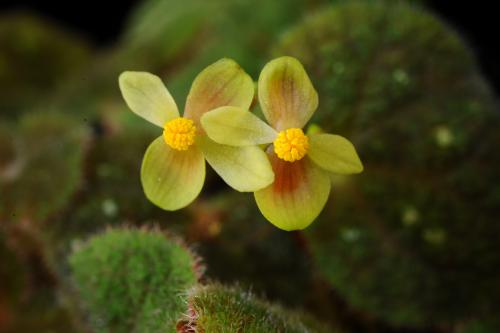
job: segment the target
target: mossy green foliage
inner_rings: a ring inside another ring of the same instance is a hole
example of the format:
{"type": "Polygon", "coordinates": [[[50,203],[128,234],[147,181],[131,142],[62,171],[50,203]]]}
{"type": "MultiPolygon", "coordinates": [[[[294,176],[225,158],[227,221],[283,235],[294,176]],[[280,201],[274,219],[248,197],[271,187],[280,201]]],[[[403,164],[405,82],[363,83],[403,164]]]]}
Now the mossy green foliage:
{"type": "Polygon", "coordinates": [[[0,107],[3,116],[7,115],[17,115],[40,99],[52,94],[54,89],[60,84],[89,64],[91,52],[87,43],[77,36],[64,32],[53,24],[42,19],[28,14],[15,13],[0,15],[0,88],[0,107]]]}
{"type": "Polygon", "coordinates": [[[216,284],[196,288],[190,292],[188,300],[190,310],[187,315],[191,320],[191,327],[195,328],[196,332],[215,333],[234,333],[239,332],[252,333],[273,332],[302,333],[311,332],[328,332],[333,333],[338,331],[323,326],[316,320],[308,318],[303,322],[300,313],[288,312],[280,307],[262,300],[250,293],[235,287],[226,287],[216,284]]]}
{"type": "Polygon", "coordinates": [[[87,134],[85,128],[68,116],[53,112],[33,112],[22,117],[16,125],[9,123],[15,129],[5,134],[0,134],[1,146],[9,152],[0,169],[0,187],[2,195],[0,203],[0,220],[7,221],[15,221],[25,219],[33,221],[43,221],[52,214],[64,208],[80,184],[83,165],[83,156],[87,134]]]}
{"type": "Polygon", "coordinates": [[[102,234],[94,237],[85,243],[77,246],[69,261],[79,295],[83,301],[84,309],[88,311],[91,325],[96,332],[175,332],[175,325],[186,305],[183,293],[197,282],[198,276],[196,269],[198,262],[185,247],[158,231],[150,231],[143,229],[110,229],[102,234]]]}
{"type": "Polygon", "coordinates": [[[314,120],[327,131],[352,138],[365,164],[365,172],[358,177],[334,179],[333,195],[324,212],[307,233],[317,265],[341,295],[356,308],[397,325],[414,326],[428,326],[459,321],[465,317],[498,313],[500,265],[498,237],[500,230],[497,220],[500,204],[500,189],[497,184],[500,161],[496,152],[499,139],[499,115],[493,104],[488,87],[479,75],[472,55],[453,31],[434,17],[418,7],[402,3],[389,5],[366,1],[354,1],[330,7],[311,16],[284,36],[276,49],[276,54],[287,54],[298,57],[311,75],[320,96],[320,108],[314,120]]]}

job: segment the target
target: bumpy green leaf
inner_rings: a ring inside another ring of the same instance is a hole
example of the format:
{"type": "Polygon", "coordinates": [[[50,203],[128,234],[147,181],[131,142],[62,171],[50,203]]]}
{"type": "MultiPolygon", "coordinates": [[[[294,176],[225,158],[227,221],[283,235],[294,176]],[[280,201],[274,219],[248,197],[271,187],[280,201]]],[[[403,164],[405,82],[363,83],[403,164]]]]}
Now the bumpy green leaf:
{"type": "Polygon", "coordinates": [[[333,333],[338,331],[322,325],[316,321],[304,318],[298,313],[288,312],[280,307],[270,304],[256,297],[252,294],[236,288],[230,288],[217,285],[211,285],[203,287],[199,287],[191,291],[188,300],[192,313],[187,316],[193,318],[192,324],[186,321],[185,328],[194,327],[196,331],[233,333],[240,332],[252,333],[273,332],[304,333],[308,332],[323,333],[329,332],[333,333]],[[302,320],[307,319],[307,326],[302,320]]]}
{"type": "Polygon", "coordinates": [[[99,332],[152,332],[176,332],[175,325],[185,308],[184,291],[196,283],[199,274],[194,270],[198,262],[187,249],[158,231],[153,231],[130,229],[110,229],[103,234],[94,237],[76,248],[69,258],[74,280],[85,309],[90,314],[90,325],[99,332]]]}
{"type": "Polygon", "coordinates": [[[275,55],[290,54],[304,63],[320,95],[320,108],[312,118],[326,133],[337,133],[351,139],[363,160],[365,171],[358,176],[335,180],[334,195],[319,219],[306,233],[318,266],[340,295],[354,307],[398,326],[426,326],[461,323],[464,317],[497,317],[500,271],[491,267],[500,267],[498,235],[500,231],[496,218],[500,204],[500,191],[497,185],[499,160],[496,156],[500,119],[491,98],[490,90],[478,73],[474,58],[457,34],[435,17],[419,7],[399,2],[388,5],[374,1],[340,2],[308,18],[284,35],[276,49],[275,55]]]}

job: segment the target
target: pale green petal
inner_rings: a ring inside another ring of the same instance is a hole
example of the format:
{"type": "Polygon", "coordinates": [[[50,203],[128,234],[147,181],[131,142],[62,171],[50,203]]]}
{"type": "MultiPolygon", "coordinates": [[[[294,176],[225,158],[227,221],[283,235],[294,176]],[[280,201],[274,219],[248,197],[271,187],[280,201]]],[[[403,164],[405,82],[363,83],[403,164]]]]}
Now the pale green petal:
{"type": "Polygon", "coordinates": [[[207,67],[195,78],[188,96],[186,103],[184,116],[193,120],[198,123],[202,114],[209,111],[222,106],[236,106],[245,109],[249,109],[255,93],[255,89],[254,84],[250,76],[233,60],[224,58],[207,67]]]}
{"type": "Polygon", "coordinates": [[[312,161],[325,170],[338,174],[355,174],[363,171],[363,166],[354,147],[350,141],[339,135],[325,134],[313,134],[309,136],[310,149],[309,150],[308,155],[312,161]]]}
{"type": "Polygon", "coordinates": [[[205,177],[205,163],[202,152],[194,145],[190,147],[187,151],[180,151],[172,149],[164,142],[163,137],[160,137],[151,143],[146,152],[143,160],[141,172],[141,178],[142,184],[146,197],[157,206],[166,210],[175,210],[180,209],[190,204],[199,194],[203,186],[205,177]]]}
{"type": "Polygon", "coordinates": [[[202,116],[201,121],[203,128],[209,137],[217,143],[235,146],[244,146],[264,144],[273,142],[277,135],[276,131],[259,118],[247,110],[236,107],[228,106],[224,106],[208,112],[202,116]]]}
{"type": "Polygon", "coordinates": [[[141,117],[158,126],[163,127],[166,122],[174,118],[179,117],[179,112],[176,103],[164,85],[160,78],[152,74],[145,72],[136,72],[126,71],[121,74],[119,78],[119,85],[123,96],[129,108],[135,113],[141,117]]]}
{"type": "Polygon", "coordinates": [[[265,218],[278,228],[288,231],[304,229],[312,223],[320,213],[327,201],[330,192],[331,184],[328,173],[315,165],[306,158],[291,163],[281,160],[271,150],[268,154],[275,174],[275,180],[273,184],[259,191],[255,192],[255,198],[258,206],[265,218]]]}
{"type": "Polygon", "coordinates": [[[242,192],[252,192],[265,187],[272,183],[274,179],[274,175],[268,159],[265,153],[258,146],[251,146],[237,147],[218,144],[206,136],[199,137],[199,144],[208,162],[212,167],[227,184],[236,190],[242,192]]]}
{"type": "Polygon", "coordinates": [[[301,64],[297,59],[290,57],[281,57],[271,61],[265,66],[260,75],[258,83],[258,96],[263,113],[271,126],[280,131],[290,128],[302,128],[312,116],[318,105],[318,96],[305,70],[301,64]]]}

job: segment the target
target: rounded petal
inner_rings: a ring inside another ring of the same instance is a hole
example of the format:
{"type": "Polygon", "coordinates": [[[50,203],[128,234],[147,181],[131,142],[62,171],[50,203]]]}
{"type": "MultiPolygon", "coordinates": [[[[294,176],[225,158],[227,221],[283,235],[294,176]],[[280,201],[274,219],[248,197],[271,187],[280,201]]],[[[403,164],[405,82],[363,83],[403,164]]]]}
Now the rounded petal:
{"type": "Polygon", "coordinates": [[[329,134],[313,134],[309,136],[309,142],[310,146],[308,155],[312,161],[325,170],[338,174],[353,174],[363,172],[363,166],[354,147],[351,142],[342,136],[329,134]]]}
{"type": "Polygon", "coordinates": [[[302,65],[297,59],[290,57],[281,57],[268,62],[260,74],[258,85],[258,96],[263,113],[271,126],[280,131],[290,128],[302,128],[312,116],[318,105],[318,96],[305,70],[302,65]]]}
{"type": "Polygon", "coordinates": [[[203,186],[205,178],[205,163],[202,152],[194,145],[189,149],[185,151],[172,150],[164,141],[162,136],[151,143],[146,152],[142,163],[141,176],[142,185],[146,196],[150,201],[159,207],[166,210],[175,210],[180,209],[190,204],[199,194],[203,186]]]}
{"type": "Polygon", "coordinates": [[[203,128],[209,137],[217,143],[235,146],[244,146],[264,144],[273,142],[277,135],[276,131],[259,118],[247,110],[241,108],[230,106],[224,106],[208,112],[202,116],[201,121],[203,128]]]}
{"type": "Polygon", "coordinates": [[[254,84],[250,76],[233,60],[224,58],[205,68],[195,79],[191,87],[186,103],[184,117],[192,118],[197,124],[202,114],[209,111],[222,106],[236,106],[245,109],[249,109],[255,92],[254,84]]]}
{"type": "Polygon", "coordinates": [[[274,225],[279,228],[288,231],[303,229],[310,225],[319,214],[323,208],[327,201],[331,187],[331,183],[327,172],[319,168],[306,158],[291,163],[280,159],[276,156],[274,152],[270,151],[268,152],[275,176],[275,180],[273,184],[259,191],[255,192],[255,198],[258,206],[263,215],[274,225]]]}
{"type": "Polygon", "coordinates": [[[119,86],[123,96],[129,108],[135,113],[141,117],[158,126],[163,127],[166,122],[174,118],[179,117],[179,112],[176,103],[168,91],[159,77],[146,72],[138,72],[126,71],[121,74],[119,78],[119,86]]]}
{"type": "Polygon", "coordinates": [[[236,190],[242,192],[252,192],[263,188],[274,182],[274,175],[268,159],[265,153],[258,146],[251,146],[237,147],[218,144],[206,136],[199,138],[199,144],[208,162],[212,167],[227,184],[236,190]]]}

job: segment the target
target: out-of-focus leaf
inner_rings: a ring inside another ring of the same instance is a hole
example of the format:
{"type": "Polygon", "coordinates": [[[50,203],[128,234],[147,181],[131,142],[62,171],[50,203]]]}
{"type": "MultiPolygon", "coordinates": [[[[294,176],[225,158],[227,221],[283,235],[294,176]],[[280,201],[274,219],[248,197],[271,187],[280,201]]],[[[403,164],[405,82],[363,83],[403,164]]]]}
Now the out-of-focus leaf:
{"type": "Polygon", "coordinates": [[[47,101],[49,96],[53,95],[56,88],[68,80],[74,80],[76,75],[81,80],[83,71],[90,63],[91,50],[88,44],[80,37],[67,32],[53,24],[33,15],[18,13],[0,14],[0,108],[2,115],[16,116],[28,110],[40,100],[47,101]]]}
{"type": "Polygon", "coordinates": [[[27,219],[35,221],[43,221],[51,215],[63,209],[77,189],[81,183],[83,156],[87,135],[86,128],[70,117],[56,113],[39,113],[35,112],[24,116],[9,140],[13,140],[15,152],[8,161],[4,161],[2,171],[0,175],[0,220],[18,220],[27,219]]]}
{"type": "Polygon", "coordinates": [[[497,152],[500,118],[489,89],[480,75],[471,52],[453,30],[420,7],[402,2],[344,1],[310,16],[283,36],[275,51],[276,56],[287,54],[298,58],[308,70],[320,97],[320,106],[313,119],[325,132],[339,134],[352,140],[364,162],[364,172],[356,177],[336,178],[331,199],[324,212],[306,233],[318,266],[339,294],[352,306],[397,326],[426,327],[461,322],[463,318],[493,316],[498,313],[500,266],[498,236],[500,231],[497,219],[500,200],[498,182],[500,163],[497,152]]]}

